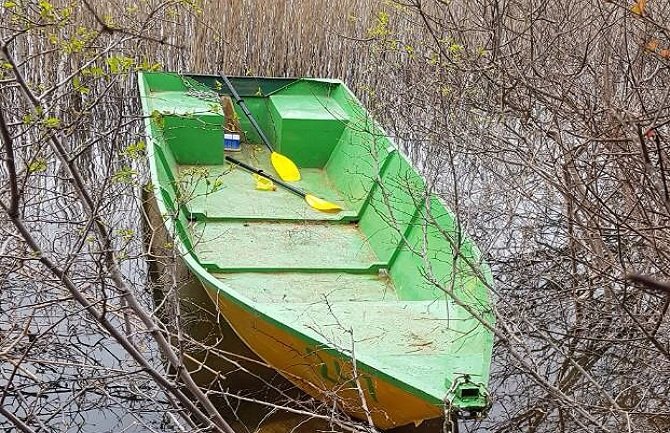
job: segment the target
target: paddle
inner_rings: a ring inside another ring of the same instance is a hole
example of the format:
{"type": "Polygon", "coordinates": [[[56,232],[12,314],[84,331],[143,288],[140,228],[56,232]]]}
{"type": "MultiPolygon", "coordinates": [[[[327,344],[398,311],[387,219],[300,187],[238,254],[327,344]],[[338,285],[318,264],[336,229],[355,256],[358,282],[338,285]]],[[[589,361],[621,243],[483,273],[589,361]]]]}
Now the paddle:
{"type": "Polygon", "coordinates": [[[231,93],[236,102],[241,108],[244,113],[247,117],[265,145],[271,152],[271,163],[281,179],[290,182],[297,181],[301,178],[300,173],[295,163],[287,157],[279,153],[274,151],[274,149],[247,107],[244,101],[237,92],[227,77],[222,72],[220,76],[223,80],[231,93]]]}
{"type": "Polygon", "coordinates": [[[338,212],[343,209],[338,205],[324,200],[286,183],[267,174],[262,170],[253,167],[228,155],[225,155],[225,159],[230,162],[239,166],[248,171],[256,174],[272,181],[295,194],[304,198],[308,205],[317,210],[324,212],[333,213],[338,212]]]}

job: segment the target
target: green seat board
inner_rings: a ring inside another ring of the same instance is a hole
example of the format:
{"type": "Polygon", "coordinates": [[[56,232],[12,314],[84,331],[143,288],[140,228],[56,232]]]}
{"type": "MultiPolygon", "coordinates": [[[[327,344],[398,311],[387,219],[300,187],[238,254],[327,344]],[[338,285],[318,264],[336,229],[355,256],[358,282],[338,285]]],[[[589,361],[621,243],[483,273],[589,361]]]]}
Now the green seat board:
{"type": "Polygon", "coordinates": [[[275,94],[269,97],[270,103],[270,111],[276,134],[276,143],[277,150],[289,157],[300,167],[320,168],[325,165],[339,140],[349,120],[348,116],[334,99],[310,94],[296,95],[275,94]]]}
{"type": "Polygon", "coordinates": [[[361,300],[370,301],[398,300],[389,278],[375,274],[323,273],[289,273],[241,273],[213,274],[219,279],[250,299],[260,303],[288,302],[347,301],[361,300]]]}
{"type": "Polygon", "coordinates": [[[209,270],[230,271],[255,270],[263,271],[274,270],[300,270],[313,271],[334,269],[343,271],[374,272],[383,265],[368,245],[366,239],[353,224],[336,224],[300,222],[242,221],[195,222],[192,227],[192,236],[195,253],[203,265],[210,265],[209,270]]]}

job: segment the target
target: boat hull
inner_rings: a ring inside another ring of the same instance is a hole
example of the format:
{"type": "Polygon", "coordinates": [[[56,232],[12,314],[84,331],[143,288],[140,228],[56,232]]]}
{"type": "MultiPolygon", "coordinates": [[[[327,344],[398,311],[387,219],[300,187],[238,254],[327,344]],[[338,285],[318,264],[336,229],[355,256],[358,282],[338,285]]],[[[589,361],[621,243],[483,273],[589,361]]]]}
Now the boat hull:
{"type": "Polygon", "coordinates": [[[216,77],[167,73],[142,73],[140,84],[153,186],[162,221],[187,267],[202,283],[218,310],[248,347],[273,368],[329,408],[336,404],[350,415],[385,429],[442,417],[447,407],[451,416],[483,416],[490,406],[487,387],[493,343],[494,316],[489,293],[493,281],[491,273],[475,243],[463,233],[461,224],[432,188],[371,118],[352,92],[338,80],[242,77],[231,79],[259,122],[257,135],[242,116],[239,121],[247,140],[235,157],[243,164],[233,163],[223,154],[224,120],[218,102],[222,93],[216,77]],[[262,129],[278,150],[300,166],[301,180],[273,191],[259,189],[250,173],[273,173],[271,153],[258,144],[262,129]],[[319,212],[303,199],[308,192],[341,208],[340,212],[319,212]]]}
{"type": "Polygon", "coordinates": [[[233,301],[203,280],[201,281],[207,293],[238,336],[264,361],[271,365],[285,377],[308,394],[321,401],[337,404],[339,408],[358,419],[365,421],[372,421],[377,428],[387,429],[410,424],[418,425],[425,420],[441,417],[444,413],[443,405],[429,402],[403,389],[386,378],[368,371],[353,371],[354,360],[337,356],[335,351],[318,348],[306,341],[297,337],[290,331],[263,319],[262,315],[233,301]]]}

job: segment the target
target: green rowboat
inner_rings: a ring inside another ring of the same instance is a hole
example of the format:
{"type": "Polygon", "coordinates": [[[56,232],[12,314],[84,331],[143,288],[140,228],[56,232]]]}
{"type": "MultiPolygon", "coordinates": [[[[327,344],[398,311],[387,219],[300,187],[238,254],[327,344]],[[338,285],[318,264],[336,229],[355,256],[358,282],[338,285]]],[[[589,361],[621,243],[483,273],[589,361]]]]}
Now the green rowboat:
{"type": "MultiPolygon", "coordinates": [[[[440,417],[448,413],[466,417],[484,415],[490,406],[488,385],[493,339],[493,315],[489,292],[493,280],[474,243],[462,233],[453,214],[428,190],[426,183],[342,82],[328,79],[234,78],[230,80],[275,150],[292,160],[299,167],[301,180],[291,185],[342,208],[341,212],[318,212],[300,196],[282,187],[257,189],[258,179],[240,165],[229,162],[224,156],[224,116],[219,97],[230,93],[218,76],[153,73],[139,74],[140,94],[146,121],[147,144],[154,194],[166,227],[188,268],[201,282],[235,332],[261,358],[313,397],[336,404],[346,413],[385,429],[440,417]]],[[[238,105],[234,119],[242,130],[242,150],[225,154],[273,176],[270,153],[238,105]]]]}

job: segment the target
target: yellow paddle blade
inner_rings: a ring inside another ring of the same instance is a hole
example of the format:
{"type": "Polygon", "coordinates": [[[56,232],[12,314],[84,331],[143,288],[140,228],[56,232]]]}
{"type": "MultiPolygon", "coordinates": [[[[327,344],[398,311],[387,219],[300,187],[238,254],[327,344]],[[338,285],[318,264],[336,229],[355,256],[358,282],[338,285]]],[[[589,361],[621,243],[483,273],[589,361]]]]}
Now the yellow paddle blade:
{"type": "Polygon", "coordinates": [[[288,158],[287,157],[276,152],[272,152],[271,157],[271,162],[274,168],[281,179],[288,182],[292,182],[299,181],[301,177],[299,170],[293,161],[288,158]]]}
{"type": "Polygon", "coordinates": [[[338,212],[342,210],[342,208],[336,204],[326,201],[310,194],[306,194],[305,199],[310,206],[315,209],[323,212],[334,213],[338,212]]]}
{"type": "Polygon", "coordinates": [[[276,190],[276,187],[272,181],[272,180],[266,178],[257,174],[253,174],[253,176],[256,181],[256,189],[259,190],[268,191],[272,191],[276,190]]]}

